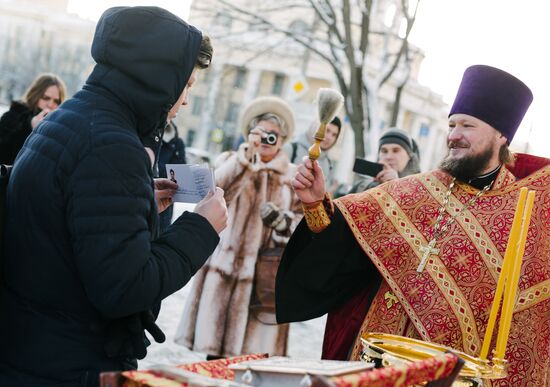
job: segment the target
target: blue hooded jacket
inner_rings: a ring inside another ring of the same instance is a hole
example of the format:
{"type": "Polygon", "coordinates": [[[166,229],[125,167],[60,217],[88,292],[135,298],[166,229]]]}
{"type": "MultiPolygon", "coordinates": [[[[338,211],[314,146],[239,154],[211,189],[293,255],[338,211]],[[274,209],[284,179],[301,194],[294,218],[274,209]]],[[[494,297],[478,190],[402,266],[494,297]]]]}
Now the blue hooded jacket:
{"type": "MultiPolygon", "coordinates": [[[[157,7],[116,7],[106,11],[98,22],[92,46],[92,55],[97,63],[83,88],[46,118],[26,141],[14,164],[8,188],[3,283],[0,295],[0,385],[79,383],[90,379],[95,386],[99,371],[125,368],[123,363],[136,357],[123,341],[119,353],[106,354],[105,346],[113,336],[112,325],[122,338],[132,329],[116,323],[127,316],[155,308],[161,300],[184,286],[216,248],[219,237],[208,221],[200,215],[186,212],[160,236],[156,236],[158,219],[150,160],[140,139],[150,136],[166,122],[167,113],[183,91],[195,65],[202,37],[200,32],[169,12],[157,7]]],[[[144,338],[141,327],[137,335],[144,338]]]]}

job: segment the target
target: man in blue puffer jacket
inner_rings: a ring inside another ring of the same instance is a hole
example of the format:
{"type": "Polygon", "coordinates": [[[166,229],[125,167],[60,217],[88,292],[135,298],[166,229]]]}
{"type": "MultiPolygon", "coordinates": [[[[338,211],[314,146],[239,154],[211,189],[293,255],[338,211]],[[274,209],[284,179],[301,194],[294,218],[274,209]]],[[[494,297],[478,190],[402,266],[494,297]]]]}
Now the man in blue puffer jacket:
{"type": "Polygon", "coordinates": [[[106,11],[98,22],[92,46],[92,55],[97,63],[83,88],[45,119],[28,139],[14,164],[7,192],[7,214],[2,288],[0,294],[0,386],[94,386],[99,384],[98,374],[103,371],[136,368],[136,359],[145,356],[146,339],[144,329],[149,330],[155,339],[162,340],[164,335],[154,324],[153,311],[158,312],[161,300],[184,286],[215,249],[227,220],[227,209],[220,188],[197,205],[195,213],[185,213],[161,235],[157,235],[158,211],[170,204],[175,185],[165,181],[154,182],[149,158],[141,140],[152,135],[180,105],[186,104],[189,88],[196,78],[196,69],[208,67],[212,52],[209,40],[196,29],[169,12],[157,7],[116,7],[106,11]]]}

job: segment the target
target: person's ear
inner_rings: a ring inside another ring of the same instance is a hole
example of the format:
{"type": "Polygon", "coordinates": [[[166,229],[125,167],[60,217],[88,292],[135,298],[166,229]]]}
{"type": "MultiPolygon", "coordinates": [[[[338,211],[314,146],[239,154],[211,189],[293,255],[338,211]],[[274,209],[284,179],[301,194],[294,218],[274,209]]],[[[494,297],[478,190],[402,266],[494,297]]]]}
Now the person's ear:
{"type": "Polygon", "coordinates": [[[500,133],[498,133],[498,139],[499,146],[501,146],[508,143],[508,141],[507,137],[500,133]]]}

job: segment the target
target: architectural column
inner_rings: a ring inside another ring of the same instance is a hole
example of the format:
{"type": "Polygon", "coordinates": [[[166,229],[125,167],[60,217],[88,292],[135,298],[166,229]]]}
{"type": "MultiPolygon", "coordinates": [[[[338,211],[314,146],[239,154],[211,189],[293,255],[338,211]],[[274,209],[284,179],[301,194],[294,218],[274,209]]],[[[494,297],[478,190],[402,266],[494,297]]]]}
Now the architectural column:
{"type": "Polygon", "coordinates": [[[256,97],[260,81],[262,70],[258,68],[247,68],[247,75],[246,80],[247,78],[245,89],[243,95],[242,104],[243,106],[256,97]]]}
{"type": "Polygon", "coordinates": [[[205,110],[204,108],[201,114],[200,125],[197,135],[197,139],[195,143],[195,146],[200,149],[206,150],[208,144],[210,133],[213,128],[214,124],[213,124],[216,114],[217,103],[216,103],[222,78],[224,65],[222,64],[216,64],[215,61],[207,71],[211,71],[210,77],[211,76],[208,88],[208,93],[206,97],[205,110]]]}

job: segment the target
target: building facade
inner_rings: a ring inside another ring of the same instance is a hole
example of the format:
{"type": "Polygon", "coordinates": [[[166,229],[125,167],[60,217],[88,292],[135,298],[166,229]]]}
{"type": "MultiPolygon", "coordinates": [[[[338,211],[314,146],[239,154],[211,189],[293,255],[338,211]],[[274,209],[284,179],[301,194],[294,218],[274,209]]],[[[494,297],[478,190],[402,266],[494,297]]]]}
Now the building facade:
{"type": "Polygon", "coordinates": [[[0,1],[0,59],[0,103],[7,104],[12,100],[20,98],[34,78],[40,73],[45,72],[54,73],[62,78],[67,86],[69,96],[79,89],[92,69],[93,61],[90,54],[90,47],[96,23],[66,13],[67,0],[47,0],[41,1],[19,0],[17,1],[0,1]]]}
{"type": "MultiPolygon", "coordinates": [[[[188,145],[209,149],[213,153],[232,148],[240,141],[241,128],[237,128],[240,111],[246,103],[257,96],[268,95],[277,95],[287,100],[295,112],[298,132],[306,130],[314,119],[317,113],[313,102],[319,88],[324,87],[338,88],[334,72],[330,65],[318,56],[291,38],[270,32],[270,27],[260,19],[275,20],[274,28],[285,29],[299,35],[301,31],[314,28],[318,21],[313,10],[306,7],[293,8],[294,1],[282,1],[273,6],[279,10],[289,7],[278,15],[267,15],[260,10],[262,3],[265,10],[265,2],[245,0],[233,1],[233,4],[261,17],[255,23],[220,7],[216,0],[193,1],[189,21],[212,37],[215,51],[212,68],[206,71],[193,90],[189,109],[183,110],[179,119],[188,145]]],[[[414,47],[409,79],[401,96],[401,106],[396,125],[406,130],[418,141],[422,151],[421,164],[424,171],[438,164],[446,152],[445,139],[447,130],[446,117],[448,109],[441,96],[418,83],[417,79],[423,56],[420,49],[414,47]]],[[[382,86],[377,94],[378,120],[373,124],[365,143],[376,146],[380,133],[389,127],[391,119],[396,90],[404,71],[398,69],[392,78],[382,86]]],[[[339,144],[332,152],[338,163],[338,173],[342,181],[349,181],[354,178],[351,172],[354,159],[354,134],[348,124],[339,144]]],[[[376,77],[388,50],[388,42],[374,36],[369,54],[371,59],[367,69],[368,76],[376,77]]],[[[399,28],[399,26],[383,26],[384,16],[395,1],[380,1],[378,9],[380,25],[375,28],[399,28]]],[[[345,110],[339,114],[346,124],[345,110]]],[[[370,158],[376,157],[372,151],[370,158]]]]}
{"type": "MultiPolygon", "coordinates": [[[[313,102],[320,87],[338,88],[333,68],[317,55],[287,36],[272,33],[264,23],[247,21],[220,9],[215,0],[193,1],[189,21],[212,37],[215,51],[211,68],[200,73],[198,83],[193,87],[189,106],[182,110],[176,121],[188,146],[206,149],[214,155],[226,149],[234,148],[242,139],[238,121],[243,106],[255,97],[265,95],[278,95],[290,103],[295,113],[297,124],[297,134],[308,129],[317,114],[317,109],[313,102]]],[[[95,23],[66,12],[67,0],[0,0],[0,104],[6,105],[13,99],[18,99],[39,72],[54,72],[66,82],[69,96],[78,90],[87,77],[93,66],[90,49],[95,23]]],[[[422,51],[414,47],[410,75],[402,94],[397,126],[407,130],[420,144],[422,169],[426,170],[436,166],[445,154],[446,118],[448,108],[440,96],[418,83],[417,79],[423,56],[422,51]]],[[[396,90],[404,71],[398,69],[377,93],[377,120],[372,125],[364,142],[372,145],[370,159],[377,157],[373,153],[380,133],[390,125],[396,90]]],[[[296,1],[282,0],[272,7],[285,11],[275,17],[276,25],[297,35],[316,28],[319,21],[312,10],[305,7],[294,7],[296,1]]],[[[345,129],[337,147],[330,152],[337,161],[337,170],[341,181],[351,182],[355,139],[343,109],[339,114],[343,120],[345,129]]],[[[389,41],[373,36],[366,75],[374,79],[383,65],[389,41]]],[[[373,19],[381,25],[372,27],[399,30],[399,25],[383,25],[395,0],[380,0],[376,11],[380,16],[373,19]]],[[[231,3],[249,10],[253,14],[267,3],[262,1],[236,0],[231,3]]]]}

